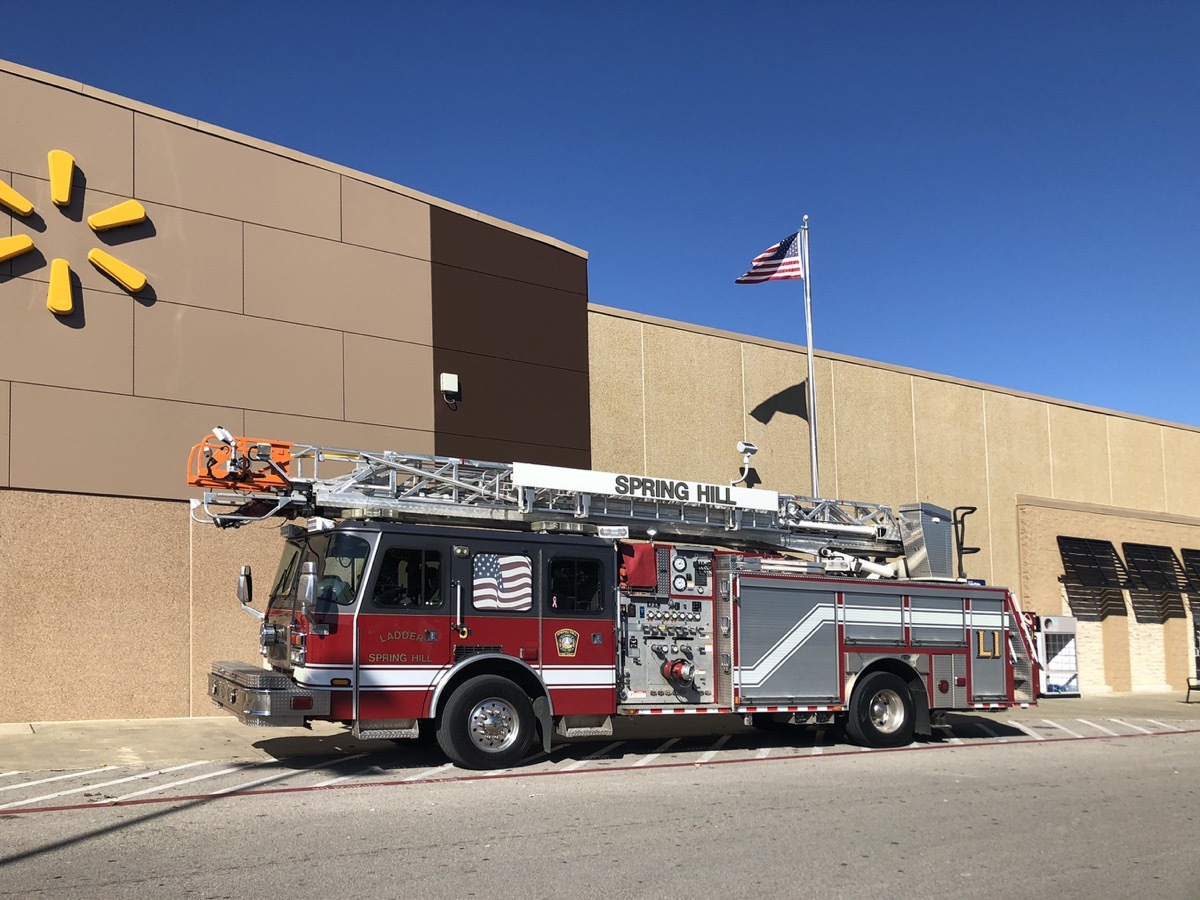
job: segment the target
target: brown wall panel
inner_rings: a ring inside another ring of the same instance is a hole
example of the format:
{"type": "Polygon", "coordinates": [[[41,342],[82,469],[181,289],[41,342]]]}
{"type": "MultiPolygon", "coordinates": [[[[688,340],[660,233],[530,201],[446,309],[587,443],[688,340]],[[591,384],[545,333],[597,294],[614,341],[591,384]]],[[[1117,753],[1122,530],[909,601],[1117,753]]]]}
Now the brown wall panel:
{"type": "MultiPolygon", "coordinates": [[[[145,273],[154,298],[161,301],[239,313],[243,312],[243,250],[242,223],[225,218],[146,202],[148,225],[136,227],[151,232],[153,236],[109,248],[109,252],[145,273]]],[[[126,236],[134,230],[115,229],[111,234],[118,238],[126,236]]]]}
{"type": "Polygon", "coordinates": [[[136,393],[141,396],[335,418],[342,418],[342,335],[337,332],[161,302],[135,310],[136,338],[134,360],[136,393]],[[305,367],[312,368],[313,377],[296,378],[305,367]]]}
{"type": "Polygon", "coordinates": [[[0,669],[0,722],[187,716],[189,648],[187,505],[116,498],[0,490],[0,535],[20,534],[20,540],[0,540],[0,658],[6,662],[0,669]]]}
{"type": "Polygon", "coordinates": [[[3,125],[0,129],[0,163],[6,170],[48,180],[47,152],[55,148],[72,153],[91,188],[129,196],[133,190],[133,113],[129,110],[66,90],[0,70],[0,109],[4,110],[3,125]]]}
{"type": "MultiPolygon", "coordinates": [[[[6,237],[12,235],[12,222],[15,217],[15,215],[5,208],[0,208],[0,237],[6,237]]],[[[12,186],[13,173],[6,171],[0,171],[0,180],[12,186]]],[[[7,261],[0,264],[0,276],[9,273],[9,265],[7,261]]]]}
{"type": "Polygon", "coordinates": [[[146,200],[308,234],[336,239],[340,237],[340,176],[336,173],[255,147],[139,113],[133,115],[136,140],[135,172],[137,196],[146,200]]]}
{"type": "Polygon", "coordinates": [[[245,311],[247,315],[427,344],[432,343],[429,264],[423,261],[385,252],[249,224],[245,227],[245,311]]]}
{"type": "Polygon", "coordinates": [[[526,462],[582,469],[592,469],[591,454],[586,450],[556,447],[486,438],[474,438],[448,434],[439,434],[437,454],[441,455],[501,463],[526,462]]]}
{"type": "Polygon", "coordinates": [[[3,325],[0,329],[0,378],[12,380],[127,394],[132,392],[133,302],[127,295],[92,291],[70,316],[60,318],[47,310],[47,284],[22,277],[0,284],[0,294],[3,298],[3,325]]]}
{"type": "Polygon", "coordinates": [[[522,359],[581,372],[587,371],[588,362],[588,323],[585,296],[571,294],[522,281],[438,264],[433,265],[433,341],[438,347],[497,357],[522,359]]]}
{"type": "Polygon", "coordinates": [[[11,485],[22,488],[156,498],[182,498],[190,495],[186,483],[187,452],[218,423],[238,435],[243,429],[241,410],[13,383],[11,403],[11,485]]]}
{"type": "Polygon", "coordinates": [[[319,419],[252,411],[247,411],[245,415],[246,436],[265,439],[283,440],[303,444],[315,444],[352,449],[387,450],[429,455],[434,453],[434,435],[431,431],[319,419]]]}
{"type": "Polygon", "coordinates": [[[454,410],[439,397],[436,402],[437,450],[438,454],[480,456],[479,452],[471,449],[477,440],[501,441],[544,447],[547,455],[524,460],[531,462],[548,462],[550,457],[562,449],[590,453],[588,386],[586,374],[527,363],[434,349],[434,378],[442,371],[459,375],[462,395],[454,410]]]}
{"type": "MultiPolygon", "coordinates": [[[[369,422],[432,432],[434,425],[435,381],[433,375],[433,352],[430,346],[349,334],[344,335],[345,368],[345,418],[350,421],[369,422]]],[[[436,402],[442,402],[439,394],[436,402]]]]}
{"type": "Polygon", "coordinates": [[[342,240],[348,243],[369,247],[422,260],[430,260],[430,208],[429,204],[377,186],[343,176],[341,182],[342,240]]]}
{"type": "Polygon", "coordinates": [[[587,261],[583,257],[527,236],[499,229],[489,224],[449,210],[433,207],[431,211],[431,258],[436,263],[456,268],[487,273],[517,281],[545,286],[587,298],[587,261]]]}

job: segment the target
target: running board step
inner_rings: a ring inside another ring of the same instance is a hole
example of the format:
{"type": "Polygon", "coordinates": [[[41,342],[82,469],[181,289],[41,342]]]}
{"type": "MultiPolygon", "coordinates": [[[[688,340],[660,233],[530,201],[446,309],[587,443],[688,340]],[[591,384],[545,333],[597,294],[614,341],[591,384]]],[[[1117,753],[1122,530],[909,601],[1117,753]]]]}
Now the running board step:
{"type": "Polygon", "coordinates": [[[356,721],[351,732],[352,736],[357,739],[416,739],[419,735],[419,724],[417,719],[399,719],[395,720],[364,720],[356,721]]]}
{"type": "Polygon", "coordinates": [[[561,717],[557,724],[555,731],[558,735],[568,738],[585,737],[611,737],[613,733],[612,715],[577,715],[561,717]]]}

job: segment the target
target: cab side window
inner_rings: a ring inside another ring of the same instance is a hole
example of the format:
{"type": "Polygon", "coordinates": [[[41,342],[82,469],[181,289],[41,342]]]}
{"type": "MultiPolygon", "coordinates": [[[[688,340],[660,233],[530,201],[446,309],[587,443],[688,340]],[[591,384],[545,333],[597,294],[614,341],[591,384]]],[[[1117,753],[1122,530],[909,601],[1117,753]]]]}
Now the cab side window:
{"type": "Polygon", "coordinates": [[[389,548],[383,554],[372,596],[375,606],[391,608],[436,608],[442,606],[441,579],[441,554],[435,551],[399,548],[389,548]]]}
{"type": "Polygon", "coordinates": [[[600,613],[603,608],[603,566],[599,560],[559,558],[549,561],[549,596],[548,603],[551,611],[561,613],[600,613]]]}

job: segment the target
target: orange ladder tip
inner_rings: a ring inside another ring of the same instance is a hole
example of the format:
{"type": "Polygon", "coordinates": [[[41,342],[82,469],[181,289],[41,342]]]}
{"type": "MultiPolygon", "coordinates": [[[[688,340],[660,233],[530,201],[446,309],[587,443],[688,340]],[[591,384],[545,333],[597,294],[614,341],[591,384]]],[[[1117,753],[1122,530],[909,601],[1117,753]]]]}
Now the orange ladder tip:
{"type": "Polygon", "coordinates": [[[254,492],[291,489],[289,477],[293,443],[242,437],[234,437],[218,428],[222,435],[211,434],[193,447],[189,455],[188,470],[188,484],[197,487],[254,492]]]}

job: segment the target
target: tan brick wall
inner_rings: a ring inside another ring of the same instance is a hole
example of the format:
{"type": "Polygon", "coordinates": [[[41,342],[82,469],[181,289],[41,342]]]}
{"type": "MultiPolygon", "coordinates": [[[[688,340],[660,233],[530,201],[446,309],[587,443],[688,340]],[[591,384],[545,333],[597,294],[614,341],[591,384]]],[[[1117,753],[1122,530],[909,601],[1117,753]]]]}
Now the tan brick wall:
{"type": "MultiPolygon", "coordinates": [[[[1177,552],[1182,548],[1200,548],[1200,520],[1141,511],[1022,497],[1018,510],[1021,522],[1022,577],[1019,591],[1026,609],[1045,615],[1071,615],[1059,577],[1064,572],[1056,539],[1059,535],[1110,541],[1120,554],[1122,542],[1146,543],[1171,547],[1177,552]]],[[[1078,622],[1078,656],[1083,690],[1139,690],[1184,689],[1187,676],[1193,674],[1192,616],[1185,602],[1184,617],[1168,619],[1165,624],[1138,622],[1126,594],[1126,616],[1109,616],[1101,622],[1078,622]]]]}

